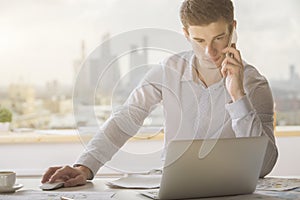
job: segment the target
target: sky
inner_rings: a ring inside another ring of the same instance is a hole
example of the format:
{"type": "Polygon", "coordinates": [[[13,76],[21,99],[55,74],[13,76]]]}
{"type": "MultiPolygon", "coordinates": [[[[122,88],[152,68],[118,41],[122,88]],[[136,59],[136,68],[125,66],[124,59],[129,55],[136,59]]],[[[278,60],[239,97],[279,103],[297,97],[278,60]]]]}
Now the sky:
{"type": "MultiPolygon", "coordinates": [[[[103,35],[108,32],[113,36],[124,32],[146,27],[157,28],[163,28],[176,31],[181,33],[181,26],[178,14],[181,0],[70,0],[0,0],[0,71],[1,77],[0,86],[7,85],[21,80],[36,85],[43,85],[48,81],[57,80],[64,84],[73,84],[74,72],[73,66],[74,60],[80,58],[81,40],[85,41],[87,54],[91,52],[101,43],[103,35]]],[[[289,66],[292,64],[296,66],[296,70],[300,75],[300,11],[300,0],[259,0],[243,1],[234,0],[235,12],[237,22],[238,42],[237,46],[241,51],[243,59],[257,67],[268,79],[287,79],[289,75],[289,66]]]]}

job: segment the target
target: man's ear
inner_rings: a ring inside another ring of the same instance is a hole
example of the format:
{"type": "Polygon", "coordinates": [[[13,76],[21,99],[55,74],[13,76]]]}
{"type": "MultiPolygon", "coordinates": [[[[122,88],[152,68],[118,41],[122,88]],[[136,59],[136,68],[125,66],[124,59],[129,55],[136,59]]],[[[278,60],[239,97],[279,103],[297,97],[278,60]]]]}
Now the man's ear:
{"type": "Polygon", "coordinates": [[[237,21],[235,19],[233,22],[233,26],[236,30],[237,25],[237,21]]]}
{"type": "Polygon", "coordinates": [[[185,36],[188,41],[190,42],[189,32],[188,31],[186,27],[183,27],[182,29],[185,36]]]}

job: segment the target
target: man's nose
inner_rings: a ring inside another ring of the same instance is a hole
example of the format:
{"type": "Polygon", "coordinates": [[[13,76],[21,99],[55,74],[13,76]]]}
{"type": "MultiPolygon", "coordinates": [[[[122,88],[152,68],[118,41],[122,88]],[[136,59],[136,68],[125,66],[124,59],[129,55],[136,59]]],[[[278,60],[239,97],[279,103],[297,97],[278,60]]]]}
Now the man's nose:
{"type": "Polygon", "coordinates": [[[205,48],[205,55],[209,57],[215,57],[217,53],[216,47],[215,49],[214,46],[211,44],[207,44],[207,46],[205,48]]]}

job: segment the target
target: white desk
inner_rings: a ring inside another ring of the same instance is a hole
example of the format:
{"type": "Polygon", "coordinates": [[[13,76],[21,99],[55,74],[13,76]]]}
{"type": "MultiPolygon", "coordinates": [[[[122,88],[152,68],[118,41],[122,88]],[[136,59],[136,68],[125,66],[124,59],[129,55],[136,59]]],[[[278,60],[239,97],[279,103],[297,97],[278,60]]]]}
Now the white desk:
{"type": "Polygon", "coordinates": [[[89,194],[102,192],[104,193],[113,192],[114,196],[112,199],[128,199],[132,200],[137,199],[141,200],[145,199],[146,200],[150,199],[141,195],[136,192],[138,190],[126,190],[112,189],[105,185],[105,181],[113,180],[118,178],[97,178],[91,182],[89,182],[85,185],[76,187],[65,188],[61,188],[57,190],[49,191],[43,191],[38,187],[42,184],[40,183],[41,177],[18,177],[16,182],[23,185],[24,187],[14,193],[7,193],[9,194],[0,193],[0,200],[13,200],[17,199],[27,200],[31,194],[36,193],[45,193],[40,196],[39,200],[60,200],[60,196],[65,196],[70,197],[74,196],[76,200],[87,199],[91,199],[86,196],[85,198],[83,194],[89,194]]]}
{"type": "MultiPolygon", "coordinates": [[[[79,195],[84,194],[91,194],[97,192],[114,192],[115,194],[111,199],[128,200],[148,200],[150,199],[139,194],[139,190],[134,190],[112,189],[105,185],[105,181],[111,180],[115,178],[97,178],[89,183],[83,186],[76,187],[70,188],[63,188],[56,190],[42,193],[42,198],[38,199],[53,200],[60,200],[59,196],[66,195],[64,194],[70,195],[70,193],[74,194],[76,200],[83,199],[91,199],[79,195]],[[57,194],[52,196],[48,194],[57,194]]],[[[272,200],[280,199],[289,200],[300,199],[300,189],[284,192],[256,191],[254,194],[214,198],[204,198],[210,200],[216,199],[221,200],[251,200],[249,199],[272,200]]],[[[40,177],[19,177],[16,182],[24,185],[23,188],[12,194],[0,194],[0,200],[11,200],[18,199],[27,200],[26,196],[31,192],[42,192],[39,188],[40,182],[40,177]]]]}

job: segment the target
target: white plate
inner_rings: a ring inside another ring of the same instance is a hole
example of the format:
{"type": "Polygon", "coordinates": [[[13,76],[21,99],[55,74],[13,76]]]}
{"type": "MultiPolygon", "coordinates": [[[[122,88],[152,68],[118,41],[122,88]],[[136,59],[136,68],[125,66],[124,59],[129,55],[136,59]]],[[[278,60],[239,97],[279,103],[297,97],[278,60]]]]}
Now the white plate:
{"type": "Polygon", "coordinates": [[[12,187],[0,187],[0,193],[12,193],[19,189],[23,187],[23,185],[21,184],[16,184],[12,187]]]}

